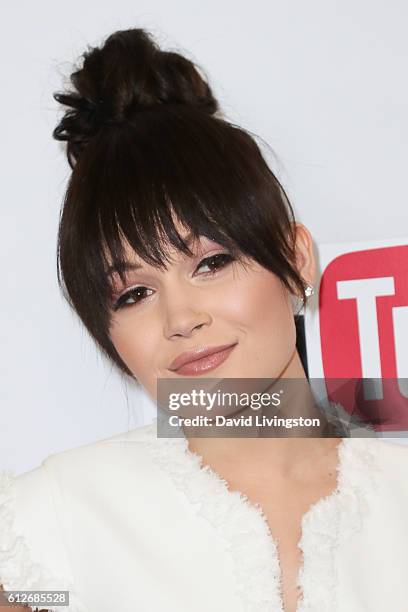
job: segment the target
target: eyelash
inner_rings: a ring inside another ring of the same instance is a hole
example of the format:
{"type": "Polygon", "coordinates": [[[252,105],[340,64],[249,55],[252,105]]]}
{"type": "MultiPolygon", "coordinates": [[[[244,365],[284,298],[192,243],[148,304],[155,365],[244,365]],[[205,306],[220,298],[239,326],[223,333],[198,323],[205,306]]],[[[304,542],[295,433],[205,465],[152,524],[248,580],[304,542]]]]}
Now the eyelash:
{"type": "MultiPolygon", "coordinates": [[[[207,257],[201,260],[196,269],[195,272],[204,264],[208,264],[206,263],[209,262],[219,261],[219,257],[220,259],[226,258],[224,262],[217,266],[215,270],[211,270],[208,272],[204,273],[204,275],[213,275],[223,268],[231,263],[236,259],[228,253],[219,253],[214,255],[207,257]]],[[[146,287],[140,286],[136,286],[122,294],[113,304],[113,310],[115,311],[132,306],[138,303],[144,299],[143,297],[137,296],[138,298],[133,303],[126,304],[126,300],[134,293],[140,290],[147,289],[146,287]]]]}

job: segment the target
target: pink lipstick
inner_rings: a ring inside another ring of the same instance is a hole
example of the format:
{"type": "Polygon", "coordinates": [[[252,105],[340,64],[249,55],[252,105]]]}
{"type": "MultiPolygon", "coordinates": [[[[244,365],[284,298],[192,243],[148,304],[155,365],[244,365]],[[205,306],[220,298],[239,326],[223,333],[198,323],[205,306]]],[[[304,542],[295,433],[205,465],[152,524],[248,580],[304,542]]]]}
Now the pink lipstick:
{"type": "Polygon", "coordinates": [[[223,363],[228,357],[236,345],[237,343],[214,347],[204,347],[183,353],[180,355],[170,364],[169,369],[180,375],[198,375],[213,370],[223,363]]]}

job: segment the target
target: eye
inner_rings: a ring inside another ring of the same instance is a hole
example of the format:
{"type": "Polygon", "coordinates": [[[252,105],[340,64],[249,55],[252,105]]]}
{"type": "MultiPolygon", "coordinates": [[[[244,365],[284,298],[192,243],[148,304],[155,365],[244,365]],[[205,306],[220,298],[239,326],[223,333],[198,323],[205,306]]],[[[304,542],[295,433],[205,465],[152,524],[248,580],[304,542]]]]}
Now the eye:
{"type": "MultiPolygon", "coordinates": [[[[124,293],[113,303],[112,308],[115,311],[119,310],[123,308],[129,307],[142,301],[151,294],[147,294],[145,293],[153,290],[143,286],[137,286],[130,289],[124,293]]],[[[203,275],[209,275],[214,274],[219,270],[225,267],[233,261],[234,261],[234,257],[228,253],[220,253],[204,258],[198,265],[195,271],[196,273],[202,266],[207,266],[210,270],[201,274],[203,275]]]]}
{"type": "Polygon", "coordinates": [[[127,291],[118,298],[114,303],[112,307],[114,311],[118,310],[122,308],[130,306],[141,301],[146,297],[145,292],[148,291],[153,291],[143,286],[137,286],[127,291]],[[128,301],[130,298],[132,301],[128,301]]]}
{"type": "Polygon", "coordinates": [[[211,274],[216,272],[224,267],[233,261],[234,261],[234,257],[228,253],[219,253],[214,255],[204,258],[199,264],[196,269],[196,271],[200,269],[203,265],[208,267],[209,271],[203,274],[211,274]]]}

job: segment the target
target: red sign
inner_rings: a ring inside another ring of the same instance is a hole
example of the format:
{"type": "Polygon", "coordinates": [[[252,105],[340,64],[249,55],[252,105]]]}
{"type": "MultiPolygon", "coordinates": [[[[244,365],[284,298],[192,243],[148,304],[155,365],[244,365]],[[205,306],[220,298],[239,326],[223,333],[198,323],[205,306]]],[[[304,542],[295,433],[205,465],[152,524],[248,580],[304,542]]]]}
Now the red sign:
{"type": "Polygon", "coordinates": [[[408,401],[406,385],[407,378],[408,312],[408,245],[363,250],[342,254],[331,261],[322,275],[319,293],[320,338],[323,370],[330,399],[340,402],[349,412],[356,411],[372,420],[378,430],[408,430],[408,401]],[[329,379],[343,379],[341,386],[329,379]]]}

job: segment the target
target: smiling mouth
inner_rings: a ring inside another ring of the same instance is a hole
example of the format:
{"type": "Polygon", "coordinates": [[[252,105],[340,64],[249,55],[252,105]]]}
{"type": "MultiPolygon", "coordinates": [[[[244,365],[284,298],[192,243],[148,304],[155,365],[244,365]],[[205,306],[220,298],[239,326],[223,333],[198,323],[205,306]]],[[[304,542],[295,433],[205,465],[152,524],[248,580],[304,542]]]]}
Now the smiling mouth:
{"type": "Polygon", "coordinates": [[[192,360],[173,371],[179,375],[199,375],[212,370],[220,366],[229,356],[237,344],[237,343],[206,356],[192,360]]]}

